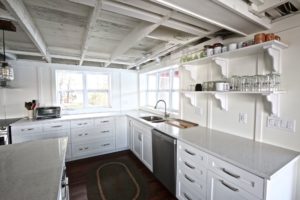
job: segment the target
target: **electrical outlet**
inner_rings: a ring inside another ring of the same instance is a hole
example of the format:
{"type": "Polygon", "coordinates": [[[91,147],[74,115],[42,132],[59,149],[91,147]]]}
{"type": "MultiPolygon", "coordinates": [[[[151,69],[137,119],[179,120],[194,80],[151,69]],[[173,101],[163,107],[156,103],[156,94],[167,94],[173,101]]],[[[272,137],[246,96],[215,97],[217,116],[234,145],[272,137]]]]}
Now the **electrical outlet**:
{"type": "Polygon", "coordinates": [[[292,132],[296,132],[296,121],[294,120],[288,120],[286,124],[286,129],[287,129],[292,132]]]}
{"type": "Polygon", "coordinates": [[[195,107],[195,114],[197,114],[201,116],[203,115],[203,109],[201,107],[197,107],[196,109],[195,107]]]}
{"type": "Polygon", "coordinates": [[[296,132],[296,121],[294,120],[290,120],[284,119],[277,117],[273,116],[269,116],[267,119],[267,122],[266,127],[271,128],[281,129],[282,130],[292,132],[296,132]]]}
{"type": "Polygon", "coordinates": [[[240,112],[239,115],[239,123],[242,123],[247,124],[247,113],[244,113],[240,112]]]}

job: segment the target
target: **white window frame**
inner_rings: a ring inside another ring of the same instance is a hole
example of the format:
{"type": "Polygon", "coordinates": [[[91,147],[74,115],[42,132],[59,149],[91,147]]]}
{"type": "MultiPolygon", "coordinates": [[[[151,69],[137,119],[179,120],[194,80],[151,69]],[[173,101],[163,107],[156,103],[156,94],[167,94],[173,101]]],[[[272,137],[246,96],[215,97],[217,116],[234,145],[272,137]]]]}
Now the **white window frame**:
{"type": "Polygon", "coordinates": [[[83,107],[79,109],[70,109],[62,108],[62,113],[65,114],[75,114],[84,113],[97,112],[112,108],[112,100],[111,81],[112,75],[111,73],[103,72],[98,72],[86,71],[82,70],[78,71],[65,69],[56,69],[54,72],[55,79],[55,84],[54,88],[55,92],[55,97],[56,105],[60,105],[59,97],[57,87],[57,79],[56,75],[58,71],[68,71],[71,73],[78,73],[82,75],[83,86],[83,90],[68,90],[71,91],[77,91],[82,92],[83,96],[83,107]],[[104,90],[91,90],[87,89],[87,84],[86,79],[88,74],[104,75],[108,76],[108,89],[104,90]],[[108,106],[88,106],[88,92],[107,92],[108,94],[108,106]]]}
{"type": "Polygon", "coordinates": [[[140,105],[140,108],[143,109],[153,111],[157,111],[161,112],[164,110],[160,109],[154,109],[154,106],[156,105],[149,105],[148,100],[149,102],[148,93],[151,92],[155,92],[156,94],[156,101],[159,101],[158,96],[160,92],[168,92],[169,96],[169,103],[167,106],[167,112],[169,112],[174,115],[179,115],[180,113],[180,96],[179,89],[174,89],[173,86],[174,71],[178,71],[180,73],[179,67],[178,66],[174,66],[172,67],[164,68],[159,70],[153,71],[148,72],[143,74],[145,76],[146,80],[146,89],[139,92],[141,93],[145,92],[145,104],[147,105],[140,105]],[[168,89],[159,89],[159,74],[162,73],[167,72],[167,70],[170,74],[170,81],[169,79],[170,88],[168,89]],[[173,109],[172,107],[172,103],[173,99],[172,96],[173,92],[178,92],[179,94],[179,101],[178,110],[173,109]],[[149,88],[148,76],[155,74],[156,76],[156,89],[154,90],[152,89],[151,91],[149,88]]]}

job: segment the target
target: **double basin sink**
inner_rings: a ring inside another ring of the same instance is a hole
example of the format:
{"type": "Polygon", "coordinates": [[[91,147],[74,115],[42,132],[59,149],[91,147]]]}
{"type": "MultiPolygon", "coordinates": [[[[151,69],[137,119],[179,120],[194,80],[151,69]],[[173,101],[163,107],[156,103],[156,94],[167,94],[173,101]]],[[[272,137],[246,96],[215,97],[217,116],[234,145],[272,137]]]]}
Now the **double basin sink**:
{"type": "Polygon", "coordinates": [[[191,122],[179,119],[171,118],[165,118],[158,116],[146,116],[142,117],[139,117],[142,119],[152,123],[166,123],[173,126],[180,128],[188,128],[196,126],[198,126],[198,124],[191,122]]]}

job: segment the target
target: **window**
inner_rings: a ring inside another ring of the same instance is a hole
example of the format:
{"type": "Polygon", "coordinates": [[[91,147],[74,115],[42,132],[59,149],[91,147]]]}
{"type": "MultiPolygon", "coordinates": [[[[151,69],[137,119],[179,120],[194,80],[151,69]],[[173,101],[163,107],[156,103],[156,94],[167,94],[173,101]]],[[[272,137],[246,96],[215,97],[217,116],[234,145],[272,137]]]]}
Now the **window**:
{"type": "Polygon", "coordinates": [[[110,75],[108,74],[96,73],[82,72],[63,70],[56,70],[56,92],[57,102],[63,109],[68,110],[81,109],[110,107],[110,75]]]}
{"type": "MultiPolygon", "coordinates": [[[[140,103],[140,105],[152,108],[154,107],[156,102],[161,99],[165,100],[169,111],[177,113],[179,110],[179,73],[178,68],[173,68],[167,70],[156,72],[151,72],[146,74],[142,74],[140,78],[141,80],[140,103]]],[[[159,110],[164,108],[164,104],[159,104],[158,106],[159,110]]]]}

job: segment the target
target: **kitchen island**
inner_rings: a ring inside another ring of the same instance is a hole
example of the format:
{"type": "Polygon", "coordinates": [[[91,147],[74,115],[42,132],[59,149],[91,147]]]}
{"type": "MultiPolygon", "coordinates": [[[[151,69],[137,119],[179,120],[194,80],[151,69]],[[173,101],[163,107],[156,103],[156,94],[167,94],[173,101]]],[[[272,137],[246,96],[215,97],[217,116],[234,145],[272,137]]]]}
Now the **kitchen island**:
{"type": "Polygon", "coordinates": [[[0,167],[0,200],[18,200],[22,199],[39,200],[55,200],[59,199],[60,193],[61,181],[65,164],[65,157],[68,140],[67,138],[59,138],[55,139],[51,139],[34,141],[4,146],[0,146],[0,158],[1,162],[0,167]]]}

